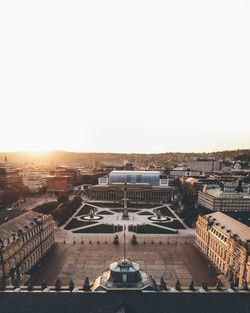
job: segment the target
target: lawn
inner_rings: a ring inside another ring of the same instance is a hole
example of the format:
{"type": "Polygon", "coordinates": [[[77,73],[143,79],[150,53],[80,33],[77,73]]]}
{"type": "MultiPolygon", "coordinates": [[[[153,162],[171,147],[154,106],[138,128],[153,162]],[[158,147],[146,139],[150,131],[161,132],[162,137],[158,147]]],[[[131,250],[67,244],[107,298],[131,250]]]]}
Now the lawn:
{"type": "Polygon", "coordinates": [[[115,214],[110,211],[106,211],[104,210],[99,212],[96,214],[101,215],[112,215],[115,214]]]}
{"type": "Polygon", "coordinates": [[[155,222],[154,224],[160,225],[162,226],[171,228],[176,229],[185,229],[185,227],[177,220],[175,220],[171,222],[155,222]]]}
{"type": "Polygon", "coordinates": [[[137,233],[158,234],[176,234],[176,232],[175,231],[171,231],[166,229],[160,228],[150,225],[140,225],[136,226],[130,225],[128,228],[129,231],[137,233]]]}
{"type": "MultiPolygon", "coordinates": [[[[126,211],[133,213],[139,212],[141,210],[133,209],[129,209],[126,211]]],[[[119,213],[123,212],[123,209],[112,209],[113,212],[119,213]]]]}
{"type": "Polygon", "coordinates": [[[73,231],[73,233],[113,233],[122,231],[123,227],[119,225],[113,225],[100,224],[84,229],[73,231]]]}
{"type": "Polygon", "coordinates": [[[71,223],[67,224],[65,228],[63,229],[68,230],[80,227],[89,225],[97,223],[95,222],[88,222],[80,221],[74,218],[69,222],[71,223]]]}
{"type": "Polygon", "coordinates": [[[79,212],[76,216],[86,215],[89,214],[90,210],[92,210],[96,212],[97,210],[97,209],[93,207],[86,204],[84,206],[79,212]]]}
{"type": "MultiPolygon", "coordinates": [[[[91,204],[95,205],[99,207],[106,208],[123,208],[123,202],[114,202],[110,203],[96,202],[89,202],[89,204],[91,204]]],[[[153,208],[159,206],[159,204],[153,204],[147,203],[143,204],[133,203],[128,203],[128,208],[133,208],[144,209],[142,208],[148,209],[153,208]]]]}
{"type": "MultiPolygon", "coordinates": [[[[161,208],[160,207],[161,214],[164,216],[174,217],[175,218],[174,214],[166,207],[165,206],[161,208]]],[[[152,210],[155,212],[156,212],[157,209],[152,210]]]]}

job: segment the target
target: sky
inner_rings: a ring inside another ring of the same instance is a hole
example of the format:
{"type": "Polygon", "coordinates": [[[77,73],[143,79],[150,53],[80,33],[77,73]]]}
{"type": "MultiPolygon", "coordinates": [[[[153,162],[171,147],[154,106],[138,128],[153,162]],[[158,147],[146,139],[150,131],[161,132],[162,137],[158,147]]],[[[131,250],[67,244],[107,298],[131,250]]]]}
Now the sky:
{"type": "Polygon", "coordinates": [[[182,152],[203,152],[250,148],[250,0],[142,0],[104,0],[16,1],[0,1],[0,151],[35,151],[56,149],[83,152],[139,152],[143,153],[182,152]]]}

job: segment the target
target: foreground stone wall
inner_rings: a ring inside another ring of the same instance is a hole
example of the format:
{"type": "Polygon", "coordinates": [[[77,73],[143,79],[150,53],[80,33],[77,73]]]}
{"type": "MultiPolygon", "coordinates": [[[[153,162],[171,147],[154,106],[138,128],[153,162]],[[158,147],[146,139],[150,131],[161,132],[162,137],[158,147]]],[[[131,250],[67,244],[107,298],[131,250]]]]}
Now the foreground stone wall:
{"type": "Polygon", "coordinates": [[[47,293],[43,292],[6,292],[0,292],[0,311],[4,313],[43,313],[48,312],[73,313],[78,312],[85,313],[111,313],[116,312],[124,306],[124,312],[148,313],[151,312],[163,313],[170,312],[178,313],[189,312],[194,313],[221,312],[232,313],[230,312],[245,313],[250,312],[250,293],[246,291],[231,293],[222,292],[212,293],[213,292],[205,293],[194,292],[189,293],[185,292],[169,293],[157,293],[153,292],[143,293],[135,291],[117,291],[105,293],[82,293],[60,292],[51,291],[47,293]]]}

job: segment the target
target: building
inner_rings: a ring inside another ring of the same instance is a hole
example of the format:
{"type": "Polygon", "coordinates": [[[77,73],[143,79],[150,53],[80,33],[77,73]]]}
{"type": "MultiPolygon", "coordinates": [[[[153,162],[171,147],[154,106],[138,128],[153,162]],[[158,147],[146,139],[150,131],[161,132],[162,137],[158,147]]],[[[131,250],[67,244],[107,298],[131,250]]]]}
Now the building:
{"type": "Polygon", "coordinates": [[[204,207],[214,211],[250,211],[250,198],[249,194],[245,194],[240,192],[226,193],[221,190],[220,186],[216,185],[207,185],[203,187],[203,190],[198,192],[198,204],[204,207]]]}
{"type": "Polygon", "coordinates": [[[224,185],[224,192],[228,193],[232,193],[236,191],[238,191],[242,192],[246,194],[250,194],[250,184],[244,183],[241,178],[237,181],[228,182],[224,182],[223,187],[224,185]]]}
{"type": "Polygon", "coordinates": [[[183,191],[184,192],[190,194],[194,197],[197,198],[198,196],[198,192],[203,189],[203,184],[198,178],[188,177],[182,177],[178,180],[180,181],[180,186],[183,191]]]}
{"type": "Polygon", "coordinates": [[[69,176],[47,176],[46,180],[47,188],[47,192],[59,193],[63,192],[67,192],[71,190],[72,190],[73,186],[71,177],[69,176]]]}
{"type": "Polygon", "coordinates": [[[28,187],[29,190],[33,192],[37,192],[41,191],[45,186],[46,188],[46,177],[48,176],[48,172],[45,172],[45,173],[39,169],[37,169],[34,167],[25,167],[24,169],[23,167],[21,174],[23,181],[24,186],[28,187]]]}
{"type": "Polygon", "coordinates": [[[54,232],[54,223],[51,215],[46,215],[32,211],[30,211],[19,216],[12,220],[0,225],[0,280],[3,284],[12,285],[16,282],[21,281],[25,284],[25,273],[31,269],[47,252],[55,243],[54,232]]]}
{"type": "Polygon", "coordinates": [[[23,181],[21,176],[19,170],[15,169],[8,163],[7,158],[5,158],[5,162],[0,164],[0,190],[4,190],[18,188],[18,189],[23,187],[23,181]]]}
{"type": "Polygon", "coordinates": [[[201,171],[193,170],[189,168],[185,167],[177,167],[169,171],[169,176],[171,179],[175,179],[181,177],[198,177],[206,175],[201,171]]]}
{"type": "Polygon", "coordinates": [[[99,185],[90,186],[88,189],[88,194],[90,199],[99,200],[119,200],[123,199],[123,192],[124,184],[127,183],[127,196],[129,200],[136,201],[154,201],[156,202],[161,201],[166,202],[171,200],[173,195],[173,188],[168,186],[167,179],[161,180],[160,176],[160,172],[156,171],[112,171],[109,176],[108,180],[108,184],[105,184],[105,180],[101,180],[99,185]]]}
{"type": "Polygon", "coordinates": [[[196,226],[196,244],[201,250],[225,277],[227,282],[233,281],[236,286],[243,286],[245,282],[250,283],[249,260],[250,262],[250,228],[236,220],[220,212],[213,213],[203,216],[199,216],[196,226]]]}
{"type": "Polygon", "coordinates": [[[221,171],[222,166],[222,162],[220,161],[215,160],[197,159],[199,160],[191,161],[190,163],[190,167],[192,170],[196,170],[206,172],[212,172],[221,171]]]}
{"type": "Polygon", "coordinates": [[[81,173],[79,169],[75,167],[61,166],[60,167],[56,167],[56,169],[52,170],[50,173],[51,176],[66,176],[70,177],[71,182],[73,186],[80,184],[81,178],[81,173]]]}

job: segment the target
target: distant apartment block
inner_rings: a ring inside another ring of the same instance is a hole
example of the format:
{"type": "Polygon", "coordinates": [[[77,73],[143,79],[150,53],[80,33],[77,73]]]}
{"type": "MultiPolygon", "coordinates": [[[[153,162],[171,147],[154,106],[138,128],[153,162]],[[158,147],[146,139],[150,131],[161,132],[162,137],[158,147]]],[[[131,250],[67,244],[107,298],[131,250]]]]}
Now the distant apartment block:
{"type": "Polygon", "coordinates": [[[5,162],[0,164],[0,190],[4,190],[9,189],[19,188],[23,186],[23,182],[22,178],[18,169],[14,169],[7,161],[7,158],[5,162]]]}
{"type": "Polygon", "coordinates": [[[193,170],[189,168],[185,167],[177,167],[173,169],[171,169],[169,174],[170,178],[175,179],[181,177],[195,177],[204,176],[204,173],[202,171],[198,170],[193,170]]]}
{"type": "Polygon", "coordinates": [[[190,162],[190,167],[192,170],[196,170],[206,172],[212,172],[221,171],[222,166],[222,162],[220,161],[214,160],[198,159],[198,160],[190,162]]]}
{"type": "Polygon", "coordinates": [[[47,192],[59,193],[64,192],[70,191],[73,187],[72,180],[70,176],[47,176],[46,180],[47,186],[47,192]]]}
{"type": "Polygon", "coordinates": [[[250,211],[250,198],[249,194],[240,193],[236,192],[230,193],[223,192],[219,186],[215,185],[203,186],[203,191],[198,191],[198,204],[211,210],[216,211],[250,211]]]}
{"type": "Polygon", "coordinates": [[[220,212],[213,213],[203,216],[199,216],[196,226],[196,244],[202,251],[224,276],[218,277],[223,281],[225,276],[225,281],[229,284],[230,280],[234,282],[235,286],[243,286],[245,282],[250,283],[250,258],[249,254],[250,250],[250,228],[236,220],[220,212]]]}
{"type": "Polygon", "coordinates": [[[32,211],[30,211],[19,216],[12,220],[0,225],[0,282],[4,283],[8,285],[12,285],[16,282],[20,281],[24,284],[27,279],[24,274],[31,269],[46,253],[55,243],[54,232],[54,223],[51,215],[46,215],[32,211]]]}
{"type": "Polygon", "coordinates": [[[180,185],[180,186],[183,191],[188,193],[192,195],[192,196],[197,198],[198,194],[199,191],[202,190],[203,186],[203,184],[199,179],[191,177],[181,177],[180,179],[179,177],[180,185]]]}

